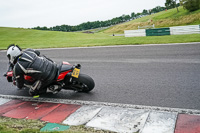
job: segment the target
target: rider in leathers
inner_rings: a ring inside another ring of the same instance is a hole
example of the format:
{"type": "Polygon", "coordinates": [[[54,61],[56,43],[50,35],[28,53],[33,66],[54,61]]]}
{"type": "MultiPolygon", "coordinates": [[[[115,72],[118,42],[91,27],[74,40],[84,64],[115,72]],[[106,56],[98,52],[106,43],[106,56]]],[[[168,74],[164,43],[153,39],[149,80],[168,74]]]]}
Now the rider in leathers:
{"type": "MultiPolygon", "coordinates": [[[[44,56],[40,56],[40,52],[32,49],[26,49],[26,50],[22,52],[21,48],[19,46],[15,45],[10,45],[8,48],[7,55],[9,59],[10,64],[13,65],[13,70],[14,78],[16,79],[16,83],[17,87],[21,89],[23,86],[24,88],[24,75],[27,75],[32,77],[37,80],[35,82],[30,88],[29,93],[31,95],[36,95],[42,92],[46,92],[47,86],[54,81],[57,77],[58,69],[56,63],[44,56]]],[[[54,90],[58,89],[58,85],[57,87],[55,86],[54,90]]]]}

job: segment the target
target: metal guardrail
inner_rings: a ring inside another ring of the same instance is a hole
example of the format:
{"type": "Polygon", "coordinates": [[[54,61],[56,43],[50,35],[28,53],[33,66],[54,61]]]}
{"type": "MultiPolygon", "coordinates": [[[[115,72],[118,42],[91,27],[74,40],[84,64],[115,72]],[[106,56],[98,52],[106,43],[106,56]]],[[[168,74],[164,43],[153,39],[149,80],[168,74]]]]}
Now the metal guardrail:
{"type": "Polygon", "coordinates": [[[182,26],[170,27],[170,34],[173,35],[189,34],[195,34],[200,33],[200,25],[190,25],[188,26],[182,26]]]}
{"type": "Polygon", "coordinates": [[[145,29],[140,29],[138,30],[125,30],[124,34],[125,32],[125,37],[133,37],[136,36],[134,37],[139,36],[146,36],[146,34],[145,29]]]}
{"type": "Polygon", "coordinates": [[[129,37],[144,36],[158,36],[169,35],[173,35],[190,34],[200,34],[200,25],[189,25],[187,26],[177,26],[173,27],[161,28],[151,29],[147,29],[131,30],[126,30],[124,31],[125,35],[125,37],[129,37]]]}
{"type": "Polygon", "coordinates": [[[157,36],[170,35],[170,28],[159,28],[155,29],[146,29],[146,36],[157,36]]]}

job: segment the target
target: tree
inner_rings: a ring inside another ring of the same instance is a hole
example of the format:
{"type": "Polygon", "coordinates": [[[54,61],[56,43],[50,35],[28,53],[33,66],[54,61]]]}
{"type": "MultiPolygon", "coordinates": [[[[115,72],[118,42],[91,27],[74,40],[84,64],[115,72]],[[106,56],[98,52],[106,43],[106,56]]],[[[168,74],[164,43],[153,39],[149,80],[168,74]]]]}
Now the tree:
{"type": "Polygon", "coordinates": [[[165,5],[167,9],[175,8],[175,4],[176,5],[174,0],[166,0],[166,1],[165,5]]]}
{"type": "Polygon", "coordinates": [[[121,18],[122,18],[122,22],[125,22],[130,20],[132,18],[128,15],[122,15],[121,18]]]}
{"type": "Polygon", "coordinates": [[[135,18],[135,14],[136,15],[133,11],[131,14],[131,18],[135,18]]]}
{"type": "Polygon", "coordinates": [[[167,9],[175,8],[176,7],[177,8],[177,12],[179,12],[177,4],[178,5],[177,3],[176,5],[176,1],[178,0],[166,0],[166,1],[165,5],[167,9]]]}
{"type": "Polygon", "coordinates": [[[180,0],[181,5],[183,5],[183,7],[191,12],[192,11],[194,11],[200,9],[200,0],[180,0]]]}
{"type": "Polygon", "coordinates": [[[143,13],[137,13],[136,16],[136,18],[140,18],[142,14],[143,13]]]}
{"type": "MultiPolygon", "coordinates": [[[[178,3],[176,1],[178,0],[175,0],[175,7],[177,8],[177,12],[179,12],[178,7],[179,5],[180,7],[180,3],[176,4],[178,3]]],[[[179,0],[179,1],[180,1],[181,0],[179,0]]]]}
{"type": "Polygon", "coordinates": [[[147,15],[148,13],[148,12],[145,8],[142,13],[143,15],[147,15]]]}

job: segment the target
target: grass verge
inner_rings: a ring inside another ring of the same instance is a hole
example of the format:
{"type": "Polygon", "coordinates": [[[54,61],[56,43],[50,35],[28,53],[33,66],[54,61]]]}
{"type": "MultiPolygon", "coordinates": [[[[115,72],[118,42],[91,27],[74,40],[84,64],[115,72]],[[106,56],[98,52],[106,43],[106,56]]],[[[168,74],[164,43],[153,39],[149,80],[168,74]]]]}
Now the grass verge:
{"type": "MultiPolygon", "coordinates": [[[[37,120],[32,120],[20,119],[16,119],[4,117],[0,117],[0,133],[39,133],[41,128],[45,126],[48,123],[37,120]]],[[[66,131],[58,132],[59,131],[51,132],[52,133],[89,133],[112,133],[112,132],[100,130],[96,130],[92,128],[87,128],[84,126],[70,126],[70,129],[66,131]]],[[[45,133],[49,133],[47,132],[42,132],[45,133]]]]}
{"type": "Polygon", "coordinates": [[[15,133],[13,132],[18,133],[36,133],[40,131],[40,128],[44,127],[46,123],[44,122],[42,122],[34,120],[17,119],[15,119],[4,117],[0,117],[0,132],[3,133],[15,133]]]}
{"type": "Polygon", "coordinates": [[[112,37],[110,33],[101,33],[89,34],[73,32],[69,32],[47,31],[42,31],[29,29],[13,28],[0,27],[0,49],[6,49],[9,44],[17,44],[21,46],[19,47],[26,48],[51,48],[72,47],[81,47],[100,46],[121,45],[129,45],[148,44],[152,44],[173,43],[177,43],[196,42],[200,42],[200,34],[182,35],[157,36],[139,37],[131,37],[117,36],[113,36],[112,37]]]}

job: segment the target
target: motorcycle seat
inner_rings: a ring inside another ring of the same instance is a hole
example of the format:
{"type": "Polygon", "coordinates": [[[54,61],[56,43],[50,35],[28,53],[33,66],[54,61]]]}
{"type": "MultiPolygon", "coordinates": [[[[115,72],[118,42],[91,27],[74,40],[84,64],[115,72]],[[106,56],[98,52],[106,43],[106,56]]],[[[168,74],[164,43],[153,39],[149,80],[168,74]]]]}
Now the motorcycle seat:
{"type": "Polygon", "coordinates": [[[62,64],[60,68],[60,73],[67,71],[72,70],[72,66],[70,65],[68,65],[62,64]]]}

